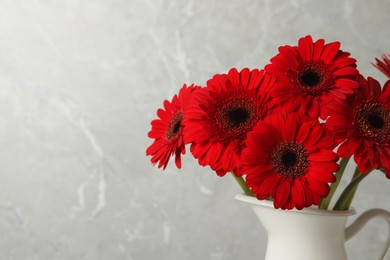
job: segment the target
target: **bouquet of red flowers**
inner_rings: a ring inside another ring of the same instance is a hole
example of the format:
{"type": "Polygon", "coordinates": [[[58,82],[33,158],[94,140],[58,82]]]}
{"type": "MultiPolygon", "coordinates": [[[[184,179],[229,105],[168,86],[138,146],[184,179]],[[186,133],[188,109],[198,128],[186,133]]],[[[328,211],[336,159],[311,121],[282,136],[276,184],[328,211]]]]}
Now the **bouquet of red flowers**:
{"type": "MultiPolygon", "coordinates": [[[[176,167],[181,168],[181,155],[186,153],[186,145],[190,145],[190,150],[201,166],[208,166],[220,176],[224,176],[228,172],[232,172],[246,194],[255,196],[259,199],[272,199],[276,209],[302,209],[316,204],[322,209],[327,209],[342,177],[349,159],[353,156],[356,168],[350,183],[344,189],[334,206],[334,210],[348,210],[359,183],[372,171],[379,168],[390,179],[390,80],[382,86],[377,80],[371,77],[366,78],[359,73],[355,59],[347,52],[341,50],[339,42],[326,43],[322,38],[314,42],[310,35],[299,39],[297,46],[281,46],[277,55],[262,70],[245,68],[239,71],[233,67],[227,74],[217,74],[207,81],[206,86],[184,85],[171,101],[164,100],[163,108],[157,111],[158,118],[151,122],[152,128],[148,135],[155,140],[146,150],[146,154],[151,156],[151,162],[165,169],[171,156],[175,157],[176,167]]],[[[376,59],[374,66],[390,78],[390,57],[383,55],[382,60],[376,59]]]]}

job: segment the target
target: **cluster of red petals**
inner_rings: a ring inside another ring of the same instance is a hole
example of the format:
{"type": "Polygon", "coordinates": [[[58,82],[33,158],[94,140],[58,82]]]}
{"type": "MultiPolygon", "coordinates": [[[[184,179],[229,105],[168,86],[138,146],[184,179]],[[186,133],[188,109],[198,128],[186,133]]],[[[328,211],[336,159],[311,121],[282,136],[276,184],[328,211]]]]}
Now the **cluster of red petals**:
{"type": "Polygon", "coordinates": [[[345,158],[354,155],[354,159],[357,164],[359,170],[363,173],[368,173],[372,168],[379,169],[383,166],[389,179],[390,177],[390,81],[386,82],[382,90],[378,81],[370,77],[366,80],[363,76],[359,76],[358,81],[360,86],[355,95],[351,96],[345,102],[333,102],[330,106],[331,110],[331,114],[327,122],[327,124],[338,140],[342,142],[337,151],[341,158],[345,158]]]}
{"type": "Polygon", "coordinates": [[[197,158],[200,165],[204,166],[208,165],[220,176],[224,175],[228,172],[233,172],[238,176],[242,175],[240,171],[241,158],[241,152],[244,146],[247,133],[251,131],[258,121],[263,120],[271,111],[275,104],[268,93],[275,83],[276,78],[266,74],[262,71],[255,69],[251,71],[246,68],[239,72],[235,69],[231,69],[227,74],[221,74],[215,75],[212,79],[207,82],[207,86],[194,94],[193,101],[186,110],[183,122],[185,126],[184,133],[184,139],[186,143],[191,143],[191,152],[195,158],[197,158]]]}
{"type": "Polygon", "coordinates": [[[187,87],[185,84],[180,90],[178,94],[173,97],[171,103],[167,100],[163,102],[164,109],[159,108],[156,115],[160,118],[154,120],[151,122],[152,128],[148,134],[149,137],[154,139],[154,142],[146,149],[146,155],[152,155],[151,162],[154,164],[159,163],[157,167],[165,169],[171,156],[175,155],[175,163],[178,168],[181,168],[181,154],[185,154],[186,150],[183,138],[183,123],[182,125],[184,111],[190,100],[193,93],[200,89],[200,87],[192,85],[187,87]]]}
{"type": "Polygon", "coordinates": [[[314,205],[318,205],[322,199],[328,195],[330,189],[328,184],[335,181],[334,172],[339,170],[338,155],[332,151],[336,145],[330,132],[324,124],[320,124],[317,119],[311,119],[295,113],[288,114],[273,114],[257,125],[248,136],[243,154],[243,166],[242,171],[246,174],[246,182],[258,199],[273,198],[275,208],[288,209],[296,208],[300,209],[314,205]]]}
{"type": "Polygon", "coordinates": [[[381,58],[382,58],[382,60],[375,58],[376,63],[372,63],[373,67],[374,66],[380,71],[384,74],[390,79],[390,55],[387,55],[383,54],[381,58]]]}
{"type": "Polygon", "coordinates": [[[349,53],[341,51],[339,42],[334,42],[326,44],[322,38],[313,43],[311,35],[300,39],[297,46],[283,46],[279,47],[279,53],[271,59],[271,63],[265,67],[266,72],[277,75],[280,82],[273,92],[273,96],[278,99],[281,105],[289,111],[299,111],[311,117],[316,118],[320,117],[324,119],[327,117],[328,113],[326,109],[326,105],[331,99],[345,100],[348,94],[352,94],[354,89],[358,86],[355,80],[358,73],[356,66],[356,60],[350,57],[349,53]]]}
{"type": "MultiPolygon", "coordinates": [[[[234,172],[238,177],[246,175],[245,182],[258,199],[273,198],[275,208],[288,209],[301,209],[317,204],[329,194],[329,184],[335,181],[334,172],[339,170],[338,159],[353,156],[359,170],[363,173],[369,172],[372,168],[379,169],[383,168],[390,179],[390,79],[382,88],[376,79],[362,77],[356,68],[356,60],[350,57],[350,53],[340,50],[340,42],[325,43],[322,38],[314,42],[310,35],[299,39],[297,46],[280,46],[279,52],[263,70],[245,68],[239,72],[235,67],[226,74],[218,74],[208,81],[206,87],[190,86],[184,85],[171,101],[165,100],[162,107],[157,112],[158,119],[151,121],[152,128],[147,135],[155,141],[146,149],[146,154],[151,157],[151,162],[165,169],[171,156],[175,157],[175,165],[181,169],[181,155],[186,153],[185,145],[190,143],[190,150],[201,166],[208,166],[220,176],[224,176],[228,172],[234,172]],[[320,123],[319,118],[327,121],[320,123]],[[337,153],[333,152],[338,144],[337,153]]],[[[383,55],[382,60],[376,59],[374,66],[390,78],[390,56],[383,55]]]]}

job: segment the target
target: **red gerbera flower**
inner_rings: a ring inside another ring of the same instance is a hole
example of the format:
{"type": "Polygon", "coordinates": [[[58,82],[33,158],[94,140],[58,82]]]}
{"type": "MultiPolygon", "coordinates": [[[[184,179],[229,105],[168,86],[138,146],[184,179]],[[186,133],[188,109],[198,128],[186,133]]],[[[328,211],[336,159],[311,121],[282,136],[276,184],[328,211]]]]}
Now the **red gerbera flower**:
{"type": "Polygon", "coordinates": [[[376,64],[372,63],[373,66],[375,67],[389,78],[390,78],[390,55],[387,55],[383,54],[381,58],[382,58],[383,61],[377,58],[375,58],[376,64]]]}
{"type": "Polygon", "coordinates": [[[192,85],[188,87],[185,84],[180,90],[178,95],[174,96],[171,102],[167,100],[164,101],[164,109],[158,109],[157,114],[159,118],[154,120],[151,122],[152,128],[148,135],[151,138],[155,139],[152,145],[149,146],[146,151],[146,155],[152,155],[151,162],[155,164],[159,162],[158,168],[162,167],[165,169],[171,156],[175,155],[175,163],[178,168],[181,168],[181,154],[185,154],[185,144],[183,140],[183,125],[182,123],[184,110],[194,90],[199,89],[200,87],[192,85]]]}
{"type": "Polygon", "coordinates": [[[268,93],[270,88],[275,84],[275,77],[266,74],[262,71],[255,69],[251,71],[247,68],[239,72],[235,69],[231,69],[228,74],[215,75],[212,79],[207,82],[207,87],[194,93],[194,101],[188,108],[185,113],[184,125],[185,125],[184,139],[186,143],[191,143],[191,151],[194,157],[198,159],[200,165],[204,166],[209,165],[220,176],[224,176],[226,172],[233,171],[238,176],[240,176],[240,157],[242,149],[244,145],[247,133],[255,126],[258,121],[264,119],[270,112],[274,106],[268,93]]]}
{"type": "Polygon", "coordinates": [[[265,67],[266,71],[276,75],[281,82],[272,94],[279,99],[281,104],[290,111],[300,111],[314,118],[321,116],[324,120],[327,116],[326,105],[329,99],[345,99],[347,94],[352,94],[354,89],[358,87],[355,80],[358,73],[356,66],[356,60],[349,57],[349,53],[341,51],[339,42],[334,42],[325,44],[323,39],[318,40],[314,43],[310,35],[300,39],[297,46],[285,46],[279,47],[279,54],[271,59],[271,63],[265,67]]]}
{"type": "Polygon", "coordinates": [[[288,209],[296,208],[300,209],[314,205],[318,205],[322,199],[328,195],[330,189],[328,183],[336,181],[333,173],[339,169],[338,156],[333,150],[336,145],[330,132],[324,124],[320,124],[317,119],[311,119],[300,114],[291,113],[289,114],[273,114],[257,125],[248,135],[242,157],[243,161],[242,171],[246,174],[246,182],[258,199],[273,198],[275,208],[288,209]]]}
{"type": "Polygon", "coordinates": [[[330,105],[332,112],[326,123],[340,141],[346,140],[340,146],[337,151],[341,158],[345,158],[354,155],[354,159],[359,169],[363,173],[368,173],[373,167],[377,169],[384,166],[388,178],[390,178],[390,85],[390,81],[386,82],[382,91],[378,81],[370,77],[366,80],[363,76],[359,76],[358,81],[360,86],[355,95],[351,97],[345,102],[334,102],[330,105]]]}

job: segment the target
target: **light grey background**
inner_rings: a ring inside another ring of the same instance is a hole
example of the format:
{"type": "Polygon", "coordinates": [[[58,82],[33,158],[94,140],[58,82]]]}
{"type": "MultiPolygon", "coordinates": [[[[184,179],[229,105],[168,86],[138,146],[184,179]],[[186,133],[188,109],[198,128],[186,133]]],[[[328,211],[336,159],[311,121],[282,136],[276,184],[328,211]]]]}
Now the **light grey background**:
{"type": "MultiPolygon", "coordinates": [[[[375,76],[383,82],[385,78],[368,64],[383,52],[390,52],[390,1],[344,0],[320,1],[298,0],[248,0],[234,1],[212,0],[95,0],[0,0],[0,260],[125,260],[205,260],[262,259],[266,241],[266,233],[249,207],[235,200],[233,196],[240,191],[231,176],[219,178],[207,168],[200,168],[190,154],[184,158],[182,171],[177,171],[172,162],[164,173],[151,165],[144,151],[152,142],[147,137],[151,122],[164,99],[170,99],[184,83],[204,84],[213,74],[226,72],[231,67],[262,68],[277,51],[278,45],[295,45],[299,37],[312,34],[315,39],[324,38],[328,41],[342,41],[342,49],[351,52],[363,74],[375,76]]],[[[354,206],[359,212],[372,207],[390,208],[390,182],[376,172],[360,187],[354,206]]],[[[346,244],[351,259],[373,259],[386,235],[386,224],[380,220],[370,223],[361,236],[346,244]]]]}

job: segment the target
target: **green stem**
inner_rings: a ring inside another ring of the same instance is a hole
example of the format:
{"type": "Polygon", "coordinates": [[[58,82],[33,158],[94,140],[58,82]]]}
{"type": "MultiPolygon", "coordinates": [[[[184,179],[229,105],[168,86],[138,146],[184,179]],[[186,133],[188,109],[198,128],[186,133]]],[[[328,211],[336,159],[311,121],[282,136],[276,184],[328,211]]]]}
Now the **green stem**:
{"type": "Polygon", "coordinates": [[[322,200],[319,206],[319,209],[328,209],[328,207],[332,198],[334,195],[335,191],[336,191],[342,177],[345,169],[349,161],[350,157],[346,158],[341,159],[340,164],[340,168],[338,172],[336,172],[335,177],[336,177],[336,181],[330,185],[330,190],[328,196],[322,200]]]}
{"type": "Polygon", "coordinates": [[[255,196],[251,191],[248,186],[247,186],[243,177],[237,177],[232,171],[232,174],[235,179],[240,186],[243,191],[245,195],[250,196],[255,196]]]}
{"type": "Polygon", "coordinates": [[[370,172],[365,174],[359,173],[359,169],[356,169],[354,174],[355,178],[349,183],[340,196],[333,209],[336,210],[348,210],[350,206],[357,189],[359,184],[364,178],[368,176],[370,172]]]}
{"type": "MultiPolygon", "coordinates": [[[[358,186],[357,184],[354,189],[351,192],[346,201],[346,204],[345,205],[349,208],[351,204],[357,190],[358,186]]],[[[356,178],[359,176],[360,172],[358,168],[359,167],[356,167],[352,178],[351,181],[351,182],[356,178]]]]}

